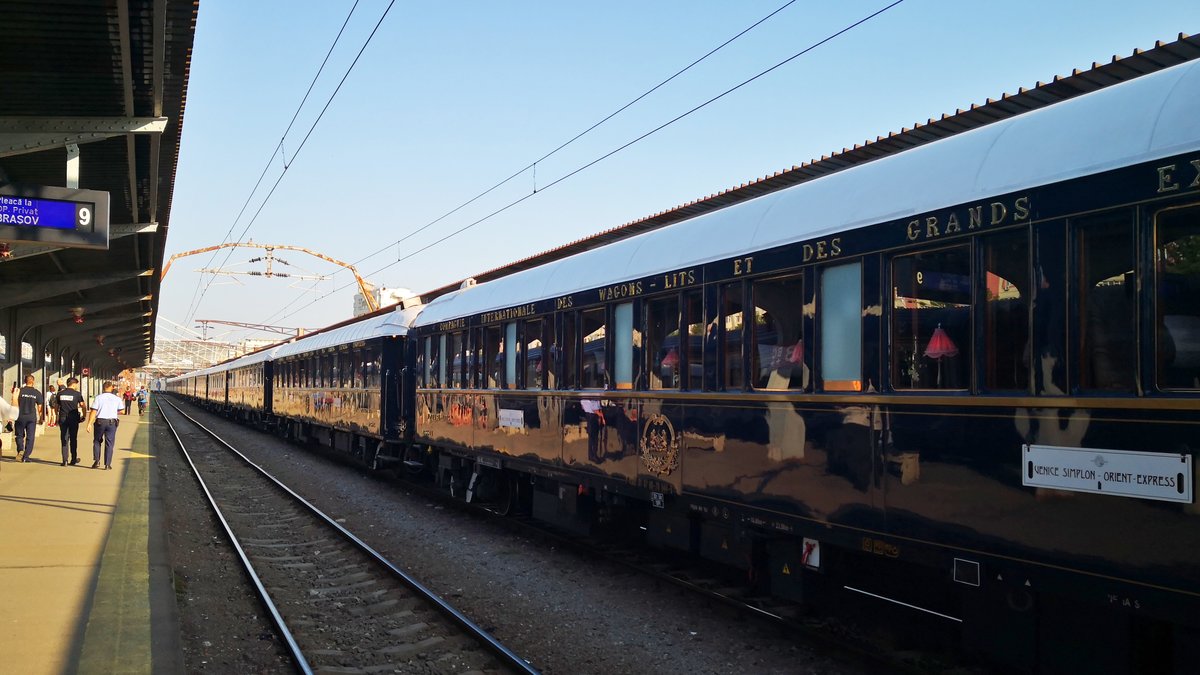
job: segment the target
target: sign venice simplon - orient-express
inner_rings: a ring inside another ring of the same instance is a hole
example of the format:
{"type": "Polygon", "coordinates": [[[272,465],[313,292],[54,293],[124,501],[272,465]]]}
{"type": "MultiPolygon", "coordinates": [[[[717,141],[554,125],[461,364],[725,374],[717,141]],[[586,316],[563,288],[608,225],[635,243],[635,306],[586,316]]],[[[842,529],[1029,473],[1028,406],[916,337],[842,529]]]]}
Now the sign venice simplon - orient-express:
{"type": "Polygon", "coordinates": [[[1191,455],[1033,445],[1024,445],[1023,450],[1023,465],[1022,482],[1023,486],[1038,487],[1176,502],[1191,503],[1193,489],[1192,460],[1191,455]]]}

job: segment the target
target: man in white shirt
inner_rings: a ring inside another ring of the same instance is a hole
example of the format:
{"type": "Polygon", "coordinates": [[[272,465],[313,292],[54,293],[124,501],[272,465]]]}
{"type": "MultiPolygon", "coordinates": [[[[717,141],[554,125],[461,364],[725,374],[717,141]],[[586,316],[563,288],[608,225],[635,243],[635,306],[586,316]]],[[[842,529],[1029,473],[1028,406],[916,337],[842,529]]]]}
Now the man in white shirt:
{"type": "Polygon", "coordinates": [[[91,468],[99,468],[101,444],[103,440],[105,455],[104,469],[111,470],[111,466],[119,413],[124,404],[120,398],[113,394],[114,385],[110,382],[105,382],[103,386],[103,392],[95,397],[91,404],[85,429],[92,428],[94,436],[93,445],[93,452],[94,462],[91,468]]]}

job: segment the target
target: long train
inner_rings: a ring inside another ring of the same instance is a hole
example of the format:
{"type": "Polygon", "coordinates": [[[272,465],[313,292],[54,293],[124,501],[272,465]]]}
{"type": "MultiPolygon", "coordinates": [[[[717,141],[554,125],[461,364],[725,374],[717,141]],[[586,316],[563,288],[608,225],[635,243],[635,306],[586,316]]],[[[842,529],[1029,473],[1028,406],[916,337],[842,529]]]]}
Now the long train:
{"type": "Polygon", "coordinates": [[[784,598],[887,615],[914,632],[947,633],[994,666],[1036,672],[1193,672],[1200,659],[1200,509],[1195,499],[1200,407],[1200,62],[1189,62],[437,298],[422,306],[388,310],[168,382],[169,389],[291,438],[324,444],[371,466],[390,464],[430,478],[460,497],[516,508],[565,528],[624,527],[651,546],[679,549],[745,571],[759,589],[784,598]]]}

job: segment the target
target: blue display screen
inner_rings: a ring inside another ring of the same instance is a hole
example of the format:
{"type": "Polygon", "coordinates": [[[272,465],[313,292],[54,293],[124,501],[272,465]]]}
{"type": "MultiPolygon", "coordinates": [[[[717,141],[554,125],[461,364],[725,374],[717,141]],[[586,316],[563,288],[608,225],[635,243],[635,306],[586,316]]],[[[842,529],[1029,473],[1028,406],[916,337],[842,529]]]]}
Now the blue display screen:
{"type": "Polygon", "coordinates": [[[94,210],[92,204],[15,196],[0,195],[0,225],[71,230],[79,228],[91,228],[94,210]]]}

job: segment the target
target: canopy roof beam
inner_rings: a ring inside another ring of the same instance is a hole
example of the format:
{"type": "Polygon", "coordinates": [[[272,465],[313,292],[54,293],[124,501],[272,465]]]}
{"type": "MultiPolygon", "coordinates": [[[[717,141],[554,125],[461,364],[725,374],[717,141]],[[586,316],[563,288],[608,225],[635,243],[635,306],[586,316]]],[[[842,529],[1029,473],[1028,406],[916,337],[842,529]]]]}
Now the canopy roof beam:
{"type": "Polygon", "coordinates": [[[103,140],[125,134],[152,134],[161,136],[169,119],[165,117],[102,117],[98,118],[46,117],[0,117],[0,157],[7,157],[103,140]]]}

